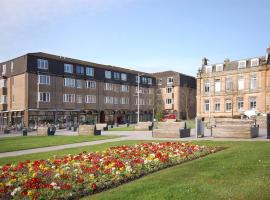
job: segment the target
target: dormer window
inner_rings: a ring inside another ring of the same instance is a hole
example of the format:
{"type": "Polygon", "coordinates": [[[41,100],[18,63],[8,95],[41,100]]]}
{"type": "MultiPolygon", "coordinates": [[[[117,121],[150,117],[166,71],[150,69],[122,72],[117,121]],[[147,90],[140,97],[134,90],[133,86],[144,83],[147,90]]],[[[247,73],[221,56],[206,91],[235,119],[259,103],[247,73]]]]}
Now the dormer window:
{"type": "Polygon", "coordinates": [[[216,72],[224,71],[223,70],[223,64],[217,64],[216,67],[216,72]]]}
{"type": "Polygon", "coordinates": [[[242,61],[238,61],[238,69],[245,68],[246,68],[246,60],[240,60],[242,61]]]}
{"type": "Polygon", "coordinates": [[[251,67],[254,67],[259,66],[259,58],[255,58],[251,59],[251,67]]]}
{"type": "Polygon", "coordinates": [[[37,59],[37,65],[39,69],[46,69],[44,70],[48,69],[48,60],[41,59],[37,59]]]}
{"type": "Polygon", "coordinates": [[[212,65],[208,66],[205,66],[205,72],[207,73],[211,73],[212,71],[212,65]]]}

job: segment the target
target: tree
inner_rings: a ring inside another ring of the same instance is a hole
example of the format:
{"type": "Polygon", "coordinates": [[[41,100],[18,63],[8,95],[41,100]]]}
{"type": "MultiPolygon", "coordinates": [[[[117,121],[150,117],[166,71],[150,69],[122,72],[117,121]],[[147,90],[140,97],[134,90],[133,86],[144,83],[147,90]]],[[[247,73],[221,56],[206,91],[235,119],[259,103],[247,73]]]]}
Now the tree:
{"type": "Polygon", "coordinates": [[[164,102],[163,102],[160,89],[157,89],[157,92],[152,94],[152,99],[154,111],[154,116],[157,121],[162,121],[160,120],[164,118],[163,106],[164,102]]]}
{"type": "Polygon", "coordinates": [[[196,90],[190,87],[186,84],[184,86],[180,88],[180,93],[181,97],[180,102],[180,106],[181,106],[183,111],[185,112],[186,118],[187,119],[189,120],[190,118],[191,109],[196,107],[195,102],[196,104],[196,90]]]}

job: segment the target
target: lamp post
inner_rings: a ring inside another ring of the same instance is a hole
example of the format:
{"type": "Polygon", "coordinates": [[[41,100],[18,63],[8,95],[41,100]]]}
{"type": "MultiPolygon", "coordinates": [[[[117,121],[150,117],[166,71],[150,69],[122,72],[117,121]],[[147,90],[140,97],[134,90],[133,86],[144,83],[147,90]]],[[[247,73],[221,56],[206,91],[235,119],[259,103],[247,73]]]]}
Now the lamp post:
{"type": "Polygon", "coordinates": [[[138,92],[137,99],[137,123],[139,123],[140,112],[139,114],[140,110],[140,77],[145,74],[139,74],[138,72],[137,80],[137,84],[138,82],[137,87],[137,94],[138,92]]]}

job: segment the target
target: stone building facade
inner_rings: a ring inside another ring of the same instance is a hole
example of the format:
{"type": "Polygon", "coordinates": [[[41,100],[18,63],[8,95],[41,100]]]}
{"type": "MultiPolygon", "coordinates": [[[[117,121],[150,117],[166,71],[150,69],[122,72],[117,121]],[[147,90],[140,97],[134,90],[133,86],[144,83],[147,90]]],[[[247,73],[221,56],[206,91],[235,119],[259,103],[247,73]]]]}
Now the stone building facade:
{"type": "Polygon", "coordinates": [[[156,77],[157,85],[157,90],[156,95],[157,93],[156,99],[160,98],[162,103],[163,110],[165,115],[168,114],[175,114],[177,119],[180,120],[180,119],[195,118],[196,114],[196,80],[194,77],[183,74],[173,71],[165,71],[152,74],[156,77]]]}
{"type": "Polygon", "coordinates": [[[139,79],[140,81],[140,97],[140,121],[145,121],[152,120],[156,80],[153,75],[123,68],[93,63],[70,58],[53,55],[45,53],[30,53],[0,64],[0,127],[13,126],[23,127],[22,126],[36,127],[38,124],[47,122],[59,124],[87,122],[118,123],[133,122],[137,122],[137,84],[139,79]]]}
{"type": "Polygon", "coordinates": [[[202,66],[197,75],[197,116],[206,118],[219,117],[238,118],[247,110],[255,110],[264,113],[270,112],[270,47],[267,50],[267,56],[256,57],[254,58],[231,61],[227,58],[224,62],[215,64],[209,64],[206,58],[203,59],[202,66]]]}

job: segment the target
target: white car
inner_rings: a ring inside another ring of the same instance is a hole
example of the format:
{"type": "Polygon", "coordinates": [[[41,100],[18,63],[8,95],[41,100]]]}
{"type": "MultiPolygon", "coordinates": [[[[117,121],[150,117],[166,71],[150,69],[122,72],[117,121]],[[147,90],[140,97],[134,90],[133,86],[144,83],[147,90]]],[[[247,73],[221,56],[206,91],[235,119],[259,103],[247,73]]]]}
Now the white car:
{"type": "Polygon", "coordinates": [[[249,118],[260,115],[262,116],[266,116],[266,114],[264,113],[259,112],[255,110],[246,110],[244,113],[244,115],[248,117],[249,118]]]}

